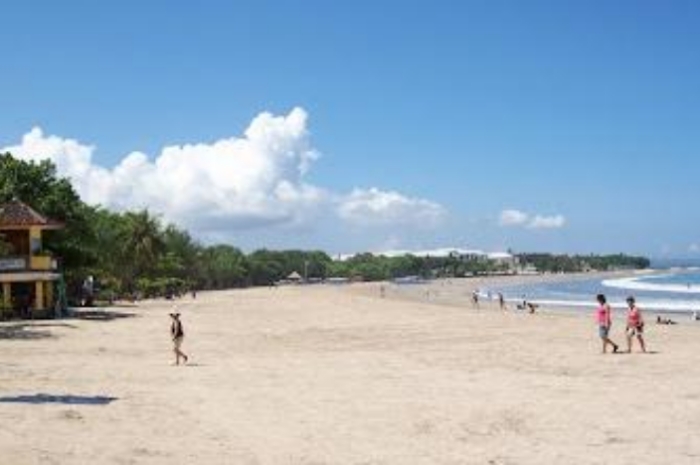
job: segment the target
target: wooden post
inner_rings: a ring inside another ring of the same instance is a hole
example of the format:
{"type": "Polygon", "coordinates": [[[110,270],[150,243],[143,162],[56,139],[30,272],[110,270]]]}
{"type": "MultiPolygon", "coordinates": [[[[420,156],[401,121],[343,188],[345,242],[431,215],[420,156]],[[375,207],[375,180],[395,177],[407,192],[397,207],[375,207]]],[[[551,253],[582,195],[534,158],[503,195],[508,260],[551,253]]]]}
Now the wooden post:
{"type": "Polygon", "coordinates": [[[38,255],[41,250],[42,246],[42,233],[40,228],[35,226],[31,226],[29,230],[29,239],[30,255],[34,256],[38,255]]]}
{"type": "Polygon", "coordinates": [[[11,299],[11,283],[7,282],[3,282],[5,283],[2,283],[3,291],[3,306],[6,308],[10,308],[11,304],[12,304],[11,299]]]}
{"type": "Polygon", "coordinates": [[[46,282],[45,285],[45,297],[46,307],[49,308],[53,308],[55,307],[54,296],[54,282],[46,282]]]}
{"type": "Polygon", "coordinates": [[[40,310],[45,309],[44,300],[44,283],[41,281],[37,281],[35,284],[35,309],[40,310]]]}

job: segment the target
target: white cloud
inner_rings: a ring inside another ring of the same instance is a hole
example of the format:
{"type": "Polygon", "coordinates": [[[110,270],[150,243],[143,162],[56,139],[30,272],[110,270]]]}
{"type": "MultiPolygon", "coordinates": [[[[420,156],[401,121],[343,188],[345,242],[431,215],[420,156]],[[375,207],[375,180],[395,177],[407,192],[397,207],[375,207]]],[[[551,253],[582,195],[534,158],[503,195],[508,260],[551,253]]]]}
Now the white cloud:
{"type": "Polygon", "coordinates": [[[555,229],[562,228],[566,223],[565,217],[561,215],[547,216],[537,215],[532,218],[526,227],[533,229],[555,229]]]}
{"type": "Polygon", "coordinates": [[[369,189],[355,189],[350,194],[339,200],[338,215],[345,220],[354,224],[365,226],[402,224],[412,224],[418,226],[434,227],[442,222],[446,215],[446,210],[439,204],[423,199],[407,197],[397,192],[391,191],[385,191],[375,188],[369,189]]]}
{"type": "Polygon", "coordinates": [[[696,243],[694,243],[690,245],[688,249],[690,253],[700,253],[700,244],[696,243]]]}
{"type": "Polygon", "coordinates": [[[528,220],[529,216],[525,213],[518,210],[512,209],[502,210],[500,217],[499,223],[503,226],[516,226],[525,224],[528,220]]]}
{"type": "Polygon", "coordinates": [[[432,222],[444,213],[443,207],[426,200],[408,198],[394,192],[355,189],[350,195],[335,193],[305,182],[305,176],[319,157],[319,153],[310,145],[306,111],[296,108],[282,117],[263,112],[254,118],[242,136],[225,138],[213,142],[165,146],[154,159],[143,153],[135,151],[127,155],[112,169],[100,166],[93,161],[94,147],[75,140],[45,134],[39,126],[26,133],[19,144],[0,149],[21,159],[37,161],[50,158],[56,165],[59,175],[70,178],[77,191],[86,202],[118,209],[146,208],[197,233],[213,233],[276,225],[311,224],[313,219],[325,211],[331,211],[356,224],[359,220],[403,223],[413,221],[432,222]]]}
{"type": "Polygon", "coordinates": [[[516,209],[506,209],[501,212],[499,220],[499,225],[507,227],[518,226],[533,229],[556,229],[564,227],[566,223],[566,218],[562,215],[554,215],[550,216],[540,215],[531,215],[516,209]]]}

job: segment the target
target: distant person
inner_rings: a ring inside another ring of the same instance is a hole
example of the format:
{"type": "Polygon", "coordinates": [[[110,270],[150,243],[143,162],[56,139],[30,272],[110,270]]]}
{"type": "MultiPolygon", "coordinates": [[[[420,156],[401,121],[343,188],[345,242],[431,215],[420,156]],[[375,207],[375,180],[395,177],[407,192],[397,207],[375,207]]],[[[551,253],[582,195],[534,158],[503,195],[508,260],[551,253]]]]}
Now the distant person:
{"type": "Polygon", "coordinates": [[[385,297],[385,291],[386,293],[385,287],[384,285],[380,285],[380,297],[383,298],[385,297]]]}
{"type": "Polygon", "coordinates": [[[528,307],[528,303],[527,299],[525,295],[524,295],[520,298],[522,298],[522,302],[516,305],[516,308],[519,310],[526,310],[528,307]]]}
{"type": "Polygon", "coordinates": [[[506,310],[506,306],[503,294],[499,292],[498,294],[498,298],[499,306],[502,311],[504,311],[506,310]]]}
{"type": "Polygon", "coordinates": [[[596,296],[599,306],[596,312],[596,319],[599,329],[599,336],[602,341],[602,352],[603,354],[607,353],[607,346],[610,345],[613,347],[613,352],[617,353],[620,347],[609,338],[609,333],[612,325],[611,310],[610,306],[607,303],[605,295],[599,294],[596,296]]]}
{"type": "Polygon", "coordinates": [[[472,292],[472,304],[474,308],[479,309],[479,293],[478,289],[472,292]]]}
{"type": "Polygon", "coordinates": [[[671,325],[675,325],[676,323],[675,321],[669,318],[662,318],[661,316],[657,316],[656,323],[657,321],[657,324],[671,325]]]}
{"type": "Polygon", "coordinates": [[[641,311],[636,305],[634,297],[631,296],[627,298],[628,307],[626,332],[627,342],[627,351],[631,353],[633,337],[636,337],[640,345],[642,352],[646,352],[645,343],[643,336],[644,322],[641,311]]]}
{"type": "Polygon", "coordinates": [[[536,310],[539,306],[536,304],[532,302],[527,302],[526,304],[530,314],[535,313],[536,310]]]}
{"type": "Polygon", "coordinates": [[[188,363],[188,356],[181,350],[181,346],[184,339],[184,329],[179,317],[180,317],[180,313],[169,313],[172,321],[171,326],[171,337],[173,342],[174,352],[176,357],[175,364],[178,365],[180,364],[180,359],[182,358],[184,363],[188,363]]]}

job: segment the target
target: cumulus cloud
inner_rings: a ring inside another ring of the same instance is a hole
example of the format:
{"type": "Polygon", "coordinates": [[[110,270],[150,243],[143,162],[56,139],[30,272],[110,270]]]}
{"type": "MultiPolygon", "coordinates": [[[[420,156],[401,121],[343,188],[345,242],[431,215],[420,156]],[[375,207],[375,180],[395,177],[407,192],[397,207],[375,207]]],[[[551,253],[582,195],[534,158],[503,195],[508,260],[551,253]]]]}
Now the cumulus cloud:
{"type": "Polygon", "coordinates": [[[501,212],[499,220],[499,225],[508,227],[519,226],[531,229],[556,229],[564,227],[566,223],[566,218],[562,215],[555,215],[549,216],[536,214],[535,216],[515,209],[506,209],[501,212]]]}
{"type": "Polygon", "coordinates": [[[548,216],[537,215],[531,219],[532,220],[528,223],[528,227],[534,229],[554,229],[561,228],[565,225],[566,221],[564,216],[560,215],[548,216]]]}
{"type": "Polygon", "coordinates": [[[299,107],[284,116],[275,116],[264,112],[253,120],[241,138],[226,138],[214,142],[165,147],[153,161],[145,153],[135,152],[126,155],[117,166],[110,170],[95,164],[93,160],[94,146],[84,145],[77,141],[44,134],[40,128],[34,128],[23,137],[20,144],[2,149],[20,158],[31,160],[47,158],[54,161],[60,174],[69,178],[86,202],[122,209],[147,207],[163,214],[169,219],[181,223],[217,227],[222,223],[240,227],[251,227],[278,222],[295,221],[323,201],[323,190],[303,182],[303,177],[318,156],[308,143],[307,114],[299,107]]]}
{"type": "Polygon", "coordinates": [[[121,210],[143,208],[162,214],[164,218],[199,232],[231,231],[236,229],[308,223],[324,211],[333,212],[354,223],[379,221],[403,223],[408,221],[431,222],[444,213],[443,207],[426,200],[409,198],[395,192],[385,192],[378,189],[355,190],[347,196],[307,183],[304,178],[320,155],[310,144],[306,111],[296,107],[286,115],[276,116],[266,112],[254,118],[242,136],[223,138],[213,142],[166,146],[154,158],[137,151],[127,154],[113,169],[98,165],[93,158],[95,147],[75,140],[47,134],[37,126],[23,136],[19,144],[0,149],[21,159],[37,161],[50,158],[56,165],[59,175],[69,178],[82,198],[87,202],[121,210]]]}
{"type": "Polygon", "coordinates": [[[431,227],[440,224],[446,215],[446,210],[439,204],[423,199],[408,197],[393,191],[385,191],[375,188],[368,189],[355,189],[348,195],[340,199],[337,209],[339,216],[346,221],[359,225],[368,225],[413,224],[431,227]]]}
{"type": "Polygon", "coordinates": [[[518,210],[512,209],[502,210],[500,217],[499,223],[503,226],[516,226],[525,224],[528,221],[529,215],[525,213],[518,210]]]}

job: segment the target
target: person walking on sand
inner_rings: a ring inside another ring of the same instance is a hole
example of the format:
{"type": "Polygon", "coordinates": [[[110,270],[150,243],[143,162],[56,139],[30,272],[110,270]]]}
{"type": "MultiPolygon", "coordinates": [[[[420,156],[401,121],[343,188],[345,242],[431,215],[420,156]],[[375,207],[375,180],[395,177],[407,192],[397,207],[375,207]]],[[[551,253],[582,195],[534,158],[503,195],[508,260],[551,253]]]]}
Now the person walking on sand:
{"type": "Polygon", "coordinates": [[[611,312],[611,308],[607,303],[605,295],[601,294],[597,294],[597,299],[599,306],[596,312],[596,319],[599,329],[599,336],[602,341],[602,352],[604,355],[607,351],[607,346],[610,345],[613,347],[613,352],[617,353],[620,347],[609,338],[609,334],[612,323],[611,312]]]}
{"type": "Polygon", "coordinates": [[[500,292],[499,291],[498,296],[499,306],[502,311],[506,311],[506,306],[504,297],[502,293],[500,292]]]}
{"type": "Polygon", "coordinates": [[[169,313],[172,321],[171,326],[171,336],[174,346],[174,351],[176,358],[175,365],[180,365],[180,358],[182,358],[184,363],[187,363],[189,357],[181,350],[181,346],[184,339],[184,331],[182,323],[179,318],[181,314],[177,313],[169,313]]]}
{"type": "Polygon", "coordinates": [[[645,341],[643,337],[644,319],[643,321],[641,310],[636,306],[634,296],[627,297],[628,308],[626,333],[627,341],[627,349],[628,353],[631,353],[632,347],[632,341],[635,336],[639,342],[642,352],[646,353],[645,341]]]}

